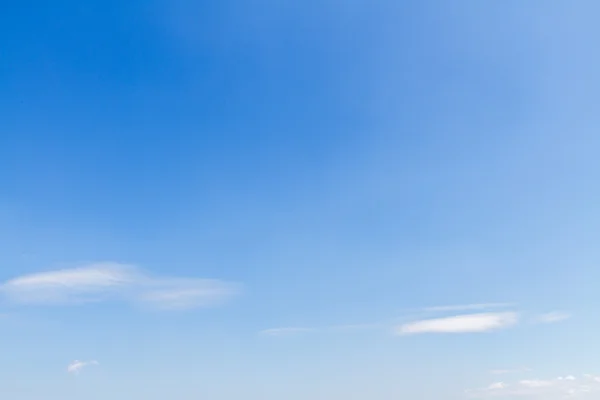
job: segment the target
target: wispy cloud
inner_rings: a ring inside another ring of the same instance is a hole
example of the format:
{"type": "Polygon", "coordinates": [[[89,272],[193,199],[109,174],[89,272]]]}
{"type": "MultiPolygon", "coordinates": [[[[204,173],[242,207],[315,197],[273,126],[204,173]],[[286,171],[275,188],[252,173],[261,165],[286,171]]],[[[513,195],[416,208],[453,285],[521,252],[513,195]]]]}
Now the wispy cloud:
{"type": "Polygon", "coordinates": [[[340,333],[345,332],[345,333],[378,329],[386,326],[382,324],[357,324],[335,325],[317,328],[315,327],[287,327],[266,329],[260,332],[261,335],[272,336],[287,336],[305,333],[325,333],[329,332],[334,333],[340,333]]]}
{"type": "Polygon", "coordinates": [[[164,310],[180,310],[194,308],[215,306],[221,304],[229,299],[240,291],[240,285],[224,281],[209,279],[161,279],[147,284],[145,290],[139,295],[138,300],[145,304],[164,310]]]}
{"type": "MultiPolygon", "coordinates": [[[[396,335],[405,335],[431,333],[473,333],[488,332],[508,328],[517,324],[520,320],[520,312],[514,311],[515,303],[478,303],[474,304],[427,307],[419,309],[421,313],[408,314],[407,317],[412,315],[412,320],[403,319],[405,322],[399,325],[392,322],[342,325],[334,325],[326,327],[314,327],[310,328],[304,327],[289,327],[266,329],[259,333],[269,336],[284,336],[310,332],[316,333],[337,332],[346,332],[376,329],[392,329],[396,335]],[[496,308],[506,308],[510,309],[497,312],[466,313],[437,318],[425,318],[425,312],[443,312],[478,310],[490,310],[496,308]]],[[[567,313],[549,313],[540,316],[540,322],[546,323],[559,321],[568,317],[567,313]]],[[[500,369],[489,371],[493,374],[504,374],[531,371],[525,367],[516,369],[500,369]]]]}
{"type": "Polygon", "coordinates": [[[275,337],[286,336],[297,335],[297,334],[314,332],[316,330],[311,328],[289,327],[283,328],[273,328],[264,330],[259,333],[262,335],[275,337]]]}
{"type": "Polygon", "coordinates": [[[126,287],[130,287],[140,281],[141,277],[135,268],[127,265],[111,263],[100,263],[83,267],[45,272],[17,277],[6,282],[0,286],[1,293],[14,303],[51,304],[78,303],[103,300],[118,293],[126,287]]]}
{"type": "Polygon", "coordinates": [[[587,374],[578,378],[572,375],[569,375],[552,379],[533,379],[521,380],[513,383],[497,382],[480,389],[470,389],[465,392],[470,398],[480,398],[499,397],[503,398],[522,397],[538,399],[556,399],[574,396],[586,399],[596,399],[600,391],[600,377],[587,374]]]}
{"type": "Polygon", "coordinates": [[[557,311],[553,311],[555,312],[551,312],[539,315],[535,317],[534,322],[543,324],[560,322],[570,318],[571,316],[570,314],[563,312],[557,311]]]}
{"type": "Polygon", "coordinates": [[[384,324],[372,323],[366,323],[362,324],[357,324],[337,325],[326,328],[326,330],[334,332],[343,332],[362,331],[382,328],[386,326],[384,324]]]}
{"type": "Polygon", "coordinates": [[[67,372],[73,374],[77,374],[83,369],[86,367],[93,365],[98,365],[98,363],[96,360],[84,361],[74,360],[74,361],[70,363],[67,367],[67,372]]]}
{"type": "Polygon", "coordinates": [[[438,312],[457,311],[484,310],[498,308],[508,308],[516,306],[514,303],[476,303],[474,304],[455,305],[451,305],[428,307],[422,309],[427,312],[438,312]]]}
{"type": "Polygon", "coordinates": [[[146,305],[162,309],[186,309],[216,305],[230,298],[239,291],[239,285],[218,280],[185,278],[155,277],[134,266],[115,263],[97,263],[76,268],[51,271],[17,277],[0,285],[0,294],[13,303],[22,304],[55,305],[77,304],[112,300],[125,301],[132,303],[146,305]]]}
{"type": "Polygon", "coordinates": [[[491,384],[490,384],[487,389],[489,390],[493,390],[504,389],[506,386],[507,385],[503,382],[496,382],[491,384]]]}
{"type": "Polygon", "coordinates": [[[475,333],[492,331],[512,326],[518,322],[518,315],[513,312],[506,312],[502,313],[488,313],[468,314],[442,318],[421,320],[407,323],[396,328],[396,333],[401,335],[431,333],[475,333]]]}

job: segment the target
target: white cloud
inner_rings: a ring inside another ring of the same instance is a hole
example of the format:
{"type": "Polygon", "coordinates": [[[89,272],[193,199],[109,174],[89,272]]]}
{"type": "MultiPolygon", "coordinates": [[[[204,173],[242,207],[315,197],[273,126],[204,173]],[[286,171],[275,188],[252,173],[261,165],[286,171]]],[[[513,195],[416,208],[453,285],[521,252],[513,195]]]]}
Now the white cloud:
{"type": "Polygon", "coordinates": [[[424,311],[431,312],[462,311],[475,310],[483,310],[495,308],[508,308],[516,306],[512,303],[475,303],[477,304],[454,305],[438,306],[432,307],[428,307],[424,308],[424,311]]]}
{"type": "Polygon", "coordinates": [[[551,312],[539,315],[535,318],[535,322],[540,323],[546,324],[549,323],[554,323],[558,322],[563,321],[570,318],[570,314],[563,312],[557,311],[553,311],[555,312],[551,312]]]}
{"type": "Polygon", "coordinates": [[[260,332],[262,335],[269,336],[285,336],[303,333],[313,332],[316,330],[310,328],[290,327],[284,328],[277,328],[267,329],[260,332]]]}
{"type": "Polygon", "coordinates": [[[522,397],[543,400],[562,399],[575,396],[585,399],[596,399],[600,391],[600,378],[592,375],[586,374],[581,378],[577,378],[572,375],[545,380],[539,379],[521,380],[514,383],[507,383],[501,382],[492,384],[485,388],[481,389],[471,389],[466,391],[467,395],[472,398],[485,398],[494,397],[505,398],[522,397]]]}
{"type": "Polygon", "coordinates": [[[96,360],[84,361],[75,360],[69,364],[67,368],[67,372],[73,374],[77,374],[84,368],[88,366],[94,365],[98,365],[98,363],[96,360]]]}
{"type": "Polygon", "coordinates": [[[153,277],[134,266],[115,263],[98,263],[77,268],[58,270],[22,276],[9,280],[0,286],[0,294],[13,303],[24,304],[76,304],[112,300],[127,301],[163,309],[184,309],[216,305],[233,296],[240,290],[237,284],[217,280],[153,277]]]}
{"type": "Polygon", "coordinates": [[[563,380],[572,381],[577,379],[576,377],[572,375],[567,375],[569,376],[561,377],[563,376],[556,378],[559,380],[563,380]]]}
{"type": "Polygon", "coordinates": [[[0,286],[0,291],[10,300],[17,303],[41,303],[46,304],[51,303],[55,304],[77,302],[86,302],[102,300],[124,288],[132,285],[140,280],[136,268],[126,265],[111,263],[100,263],[78,268],[66,269],[27,275],[15,278],[6,282],[0,286]]]}
{"type": "Polygon", "coordinates": [[[396,334],[446,333],[467,333],[486,332],[508,327],[517,323],[518,319],[518,315],[513,312],[506,312],[502,313],[485,313],[461,315],[443,318],[420,320],[404,324],[396,328],[396,334]]]}
{"type": "Polygon", "coordinates": [[[489,385],[488,388],[489,390],[493,390],[504,389],[506,386],[507,385],[503,382],[497,382],[489,385]]]}
{"type": "MultiPolygon", "coordinates": [[[[510,327],[519,322],[519,312],[505,310],[500,312],[486,312],[462,314],[438,318],[424,318],[420,313],[421,317],[413,315],[413,321],[405,319],[405,323],[393,327],[394,334],[401,335],[432,333],[469,333],[488,332],[510,327]]],[[[279,336],[295,334],[302,332],[342,332],[372,329],[389,329],[393,323],[370,323],[368,324],[336,325],[314,328],[279,328],[267,329],[259,333],[270,336],[279,336]]],[[[441,306],[422,308],[421,311],[437,312],[463,310],[483,310],[495,308],[507,308],[515,305],[511,303],[478,303],[465,305],[441,306]]],[[[531,371],[523,367],[515,369],[500,369],[489,371],[493,374],[505,374],[531,371]]],[[[553,318],[563,317],[554,314],[553,318]]]]}

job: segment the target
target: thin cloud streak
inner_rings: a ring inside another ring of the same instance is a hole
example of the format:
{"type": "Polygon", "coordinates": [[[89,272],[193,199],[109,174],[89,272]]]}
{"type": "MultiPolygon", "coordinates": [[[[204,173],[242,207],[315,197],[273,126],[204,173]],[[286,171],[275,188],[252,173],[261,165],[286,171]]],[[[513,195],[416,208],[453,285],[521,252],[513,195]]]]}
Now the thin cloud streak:
{"type": "Polygon", "coordinates": [[[96,263],[77,268],[58,270],[16,277],[0,285],[0,294],[7,300],[16,304],[43,305],[68,305],[107,301],[123,301],[143,306],[168,310],[178,310],[214,306],[222,303],[239,293],[241,289],[240,285],[219,280],[186,278],[156,277],[151,276],[135,266],[116,263],[96,263]]]}
{"type": "Polygon", "coordinates": [[[470,389],[465,391],[468,397],[476,399],[493,398],[508,398],[517,397],[541,399],[551,399],[574,397],[585,399],[596,399],[600,391],[600,377],[586,374],[581,377],[576,377],[572,375],[550,379],[530,379],[520,380],[512,383],[498,382],[492,384],[484,388],[478,389],[470,389]]]}
{"type": "Polygon", "coordinates": [[[70,363],[67,367],[67,372],[71,374],[77,374],[81,372],[81,370],[89,366],[94,365],[99,365],[99,364],[96,360],[84,361],[74,360],[74,361],[70,363]]]}
{"type": "Polygon", "coordinates": [[[134,267],[128,265],[112,263],[100,263],[77,268],[58,270],[26,275],[14,278],[0,285],[0,292],[9,300],[15,303],[30,304],[58,304],[92,302],[102,300],[115,294],[122,288],[133,285],[140,281],[137,271],[134,267]]]}
{"type": "Polygon", "coordinates": [[[492,331],[509,327],[518,323],[518,315],[513,312],[506,312],[504,313],[490,313],[468,314],[442,318],[421,320],[407,323],[396,328],[396,334],[401,335],[406,335],[430,333],[478,333],[492,331]]]}
{"type": "Polygon", "coordinates": [[[571,315],[567,313],[558,311],[554,311],[554,312],[547,313],[539,315],[534,319],[534,322],[542,324],[557,323],[568,319],[572,316],[571,315]]]}
{"type": "Polygon", "coordinates": [[[156,281],[148,285],[145,291],[137,297],[138,304],[146,305],[163,310],[182,310],[217,306],[222,304],[240,292],[241,292],[241,285],[229,282],[211,279],[165,279],[156,281]]]}
{"type": "Polygon", "coordinates": [[[308,333],[313,332],[316,330],[309,328],[288,327],[286,328],[273,328],[264,330],[260,332],[261,335],[268,336],[276,337],[283,336],[289,336],[304,333],[308,333]]]}
{"type": "Polygon", "coordinates": [[[286,336],[304,333],[310,333],[345,332],[362,331],[382,328],[383,324],[348,324],[346,325],[337,325],[320,328],[298,327],[289,327],[265,329],[265,330],[258,332],[262,335],[269,336],[286,336]]]}
{"type": "Polygon", "coordinates": [[[495,308],[510,308],[516,305],[513,303],[475,303],[477,304],[455,305],[439,306],[431,307],[427,307],[422,310],[429,312],[435,312],[458,311],[479,310],[483,310],[495,308]]]}
{"type": "MultiPolygon", "coordinates": [[[[346,332],[377,329],[389,329],[391,325],[395,335],[407,335],[429,333],[475,333],[488,332],[508,328],[517,324],[521,318],[517,311],[503,311],[496,312],[468,313],[439,318],[416,318],[399,325],[393,326],[393,324],[385,323],[354,324],[348,325],[335,325],[327,327],[310,328],[302,327],[290,327],[266,329],[259,333],[269,336],[282,336],[310,332],[326,333],[331,332],[346,332]]],[[[514,303],[481,303],[468,305],[429,307],[420,310],[439,311],[468,310],[512,307],[514,303]]],[[[543,316],[546,323],[559,321],[566,318],[568,314],[551,313],[543,316]]],[[[531,371],[525,367],[516,369],[500,369],[489,371],[494,375],[531,371]]]]}
{"type": "Polygon", "coordinates": [[[367,330],[378,329],[384,327],[384,325],[383,324],[368,323],[364,324],[356,324],[342,325],[332,326],[328,328],[326,330],[339,332],[340,331],[362,331],[367,330]]]}

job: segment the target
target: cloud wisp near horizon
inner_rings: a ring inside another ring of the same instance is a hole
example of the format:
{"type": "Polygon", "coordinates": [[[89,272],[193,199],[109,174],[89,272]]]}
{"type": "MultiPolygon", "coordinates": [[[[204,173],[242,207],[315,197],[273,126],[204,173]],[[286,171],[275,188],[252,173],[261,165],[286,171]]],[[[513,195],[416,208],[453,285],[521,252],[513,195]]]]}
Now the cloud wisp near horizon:
{"type": "Polygon", "coordinates": [[[180,310],[216,306],[225,302],[240,292],[241,284],[213,279],[205,279],[162,276],[154,276],[134,265],[109,262],[103,263],[93,263],[70,269],[62,269],[24,275],[9,280],[0,285],[0,295],[10,303],[22,305],[71,305],[112,301],[119,301],[156,309],[169,310],[180,310]]]}
{"type": "MultiPolygon", "coordinates": [[[[260,331],[259,333],[266,336],[275,336],[279,337],[310,333],[327,332],[344,332],[360,329],[384,329],[390,331],[397,336],[424,334],[445,334],[478,333],[490,332],[513,327],[523,321],[522,312],[517,311],[515,303],[476,303],[472,304],[439,306],[431,307],[424,307],[418,310],[422,318],[410,318],[405,322],[400,324],[386,323],[380,323],[345,325],[322,327],[287,327],[271,328],[260,331]],[[450,315],[433,318],[424,316],[432,312],[450,315]],[[486,312],[456,314],[455,311],[469,311],[478,310],[486,312]],[[508,309],[497,313],[490,310],[499,308],[508,309]]],[[[531,318],[531,322],[553,323],[563,321],[569,318],[569,314],[556,311],[549,313],[535,315],[531,318]]]]}
{"type": "Polygon", "coordinates": [[[581,376],[570,375],[562,376],[551,379],[522,379],[515,382],[507,382],[501,381],[492,383],[486,387],[477,389],[469,389],[465,391],[466,395],[470,398],[476,399],[495,398],[515,398],[513,397],[542,399],[546,400],[570,398],[595,399],[600,392],[600,376],[596,376],[591,374],[585,374],[581,376]]]}

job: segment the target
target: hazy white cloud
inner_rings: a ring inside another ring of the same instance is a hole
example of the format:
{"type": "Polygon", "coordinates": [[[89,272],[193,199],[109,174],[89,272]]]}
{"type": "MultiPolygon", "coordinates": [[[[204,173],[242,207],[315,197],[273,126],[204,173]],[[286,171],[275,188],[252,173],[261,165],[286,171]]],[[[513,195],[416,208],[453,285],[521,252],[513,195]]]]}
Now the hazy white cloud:
{"type": "Polygon", "coordinates": [[[564,377],[560,377],[557,379],[562,380],[568,380],[573,381],[571,380],[576,380],[577,378],[572,375],[569,375],[564,377]]]}
{"type": "Polygon", "coordinates": [[[218,280],[153,277],[134,266],[115,263],[98,263],[77,268],[58,270],[22,276],[9,280],[0,286],[0,294],[13,303],[26,304],[73,304],[113,300],[127,301],[162,309],[183,309],[212,306],[221,303],[239,292],[239,285],[218,280]]]}
{"type": "Polygon", "coordinates": [[[313,332],[316,330],[311,328],[289,327],[283,328],[273,328],[264,330],[260,332],[262,335],[269,336],[286,336],[298,334],[303,333],[313,332]]]}
{"type": "Polygon", "coordinates": [[[503,382],[495,382],[497,383],[493,383],[488,386],[488,390],[495,390],[502,389],[506,387],[506,384],[503,382]]]}
{"type": "Polygon", "coordinates": [[[553,311],[555,312],[551,312],[539,315],[534,319],[535,322],[540,323],[554,323],[558,322],[563,321],[570,318],[570,314],[563,312],[557,311],[553,311]]]}
{"type": "Polygon", "coordinates": [[[522,380],[512,383],[498,382],[481,389],[471,389],[466,391],[467,395],[472,398],[487,398],[491,397],[508,398],[521,397],[545,400],[563,399],[575,396],[584,399],[596,399],[600,392],[600,377],[587,374],[580,378],[570,375],[547,380],[539,379],[534,379],[522,380]]]}
{"type": "Polygon", "coordinates": [[[47,272],[22,276],[9,280],[0,286],[1,293],[13,302],[22,303],[53,303],[82,302],[97,301],[105,298],[116,292],[121,288],[129,286],[138,280],[135,270],[131,266],[109,263],[102,263],[85,267],[47,272]]]}
{"type": "MultiPolygon", "coordinates": [[[[498,312],[487,312],[460,314],[437,318],[424,318],[424,314],[420,314],[421,317],[413,315],[413,320],[395,326],[391,323],[377,323],[346,325],[337,325],[314,328],[275,328],[262,331],[259,333],[270,336],[279,336],[295,334],[308,331],[321,333],[332,332],[340,332],[373,329],[389,329],[393,327],[394,334],[401,335],[432,333],[473,333],[494,331],[516,325],[519,321],[519,313],[510,309],[498,312]]],[[[496,308],[505,308],[514,307],[514,303],[476,303],[478,304],[456,305],[430,307],[419,309],[426,312],[438,312],[468,310],[486,310],[496,308]]],[[[505,374],[531,371],[530,369],[522,367],[515,369],[500,369],[489,371],[493,374],[505,374]]],[[[556,320],[564,318],[564,314],[553,314],[546,316],[546,320],[556,320]]]]}
{"type": "Polygon", "coordinates": [[[504,312],[502,313],[490,313],[468,314],[442,318],[421,320],[407,323],[396,328],[396,334],[402,334],[443,333],[467,333],[486,332],[508,327],[517,323],[518,319],[518,315],[513,312],[504,312]]]}
{"type": "Polygon", "coordinates": [[[514,303],[474,303],[476,304],[453,305],[427,307],[422,310],[429,312],[436,312],[459,311],[480,310],[484,310],[496,308],[508,308],[516,306],[514,303]]]}
{"type": "Polygon", "coordinates": [[[73,374],[77,374],[84,368],[88,366],[94,365],[98,365],[98,363],[96,360],[84,361],[75,360],[69,364],[67,368],[67,372],[73,374]]]}
{"type": "Polygon", "coordinates": [[[214,306],[222,303],[234,295],[240,290],[239,285],[227,282],[217,280],[201,279],[179,279],[175,280],[164,280],[155,282],[138,298],[143,302],[149,304],[161,309],[185,309],[214,306]]]}

